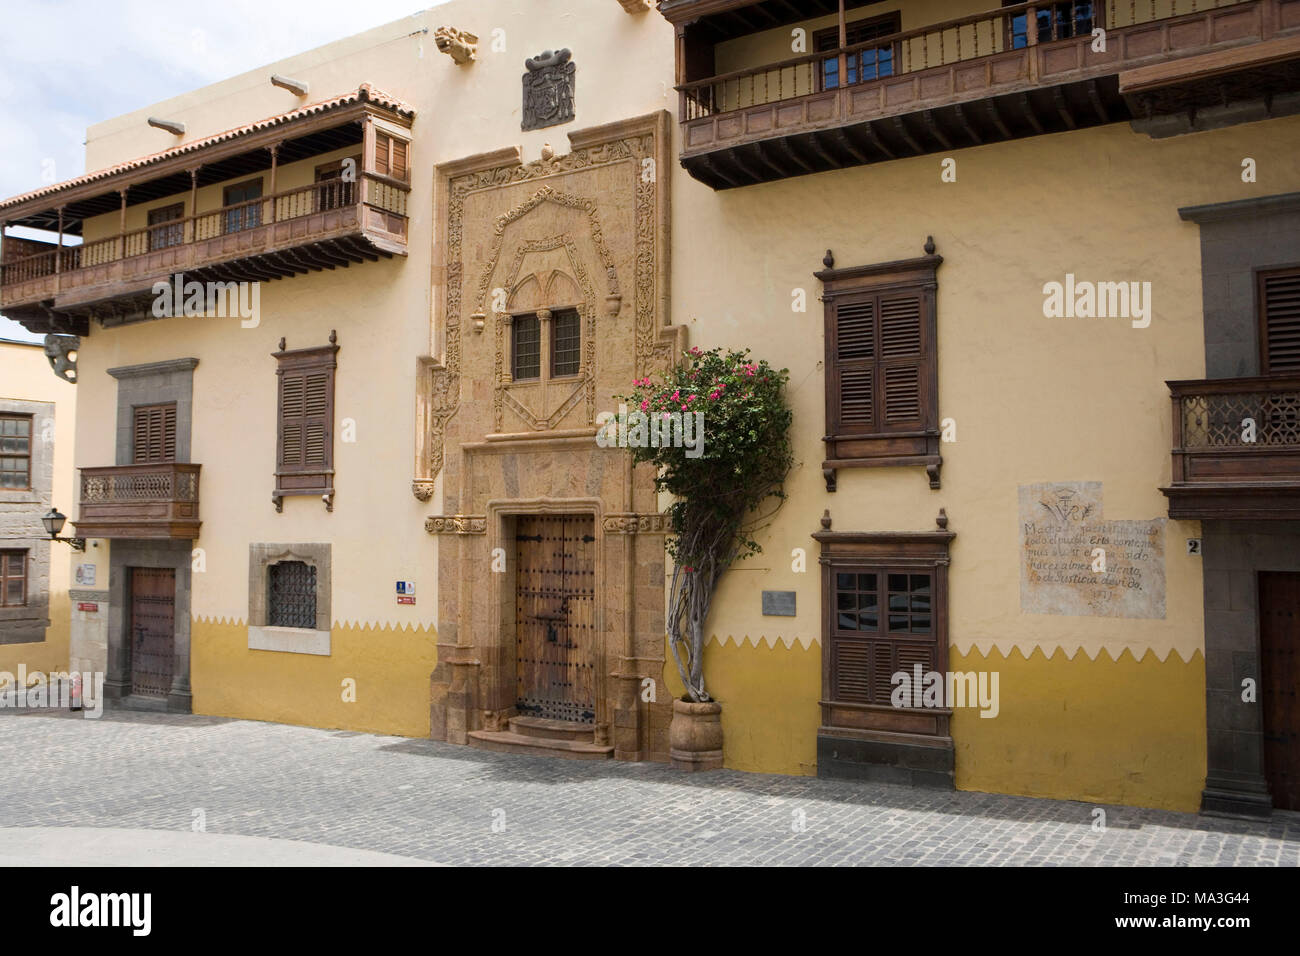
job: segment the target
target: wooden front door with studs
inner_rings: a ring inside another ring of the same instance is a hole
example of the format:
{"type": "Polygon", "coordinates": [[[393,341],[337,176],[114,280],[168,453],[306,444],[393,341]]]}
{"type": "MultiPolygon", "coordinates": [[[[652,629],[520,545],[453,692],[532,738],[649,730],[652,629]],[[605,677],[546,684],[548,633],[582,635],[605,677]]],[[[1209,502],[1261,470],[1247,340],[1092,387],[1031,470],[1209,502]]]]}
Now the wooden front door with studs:
{"type": "Polygon", "coordinates": [[[1296,695],[1300,689],[1300,572],[1259,572],[1259,603],[1261,670],[1260,702],[1263,708],[1264,758],[1265,772],[1275,808],[1300,811],[1300,704],[1296,695]]]}
{"type": "Polygon", "coordinates": [[[519,516],[516,521],[516,645],[517,683],[516,708],[522,715],[587,723],[595,722],[594,581],[595,555],[594,518],[590,515],[519,516]]]}
{"type": "Polygon", "coordinates": [[[131,606],[130,611],[131,682],[133,694],[156,697],[167,697],[172,687],[174,649],[175,569],[132,568],[130,575],[131,606]]]}

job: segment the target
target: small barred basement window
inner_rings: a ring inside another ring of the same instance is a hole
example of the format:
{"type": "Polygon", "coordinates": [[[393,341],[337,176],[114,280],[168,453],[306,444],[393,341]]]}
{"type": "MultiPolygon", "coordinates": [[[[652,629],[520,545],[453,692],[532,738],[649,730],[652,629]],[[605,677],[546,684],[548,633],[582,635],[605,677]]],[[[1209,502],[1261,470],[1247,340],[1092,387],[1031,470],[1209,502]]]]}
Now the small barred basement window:
{"type": "Polygon", "coordinates": [[[316,615],[317,568],[300,561],[284,561],[269,566],[267,623],[271,626],[316,629],[316,615]]]}

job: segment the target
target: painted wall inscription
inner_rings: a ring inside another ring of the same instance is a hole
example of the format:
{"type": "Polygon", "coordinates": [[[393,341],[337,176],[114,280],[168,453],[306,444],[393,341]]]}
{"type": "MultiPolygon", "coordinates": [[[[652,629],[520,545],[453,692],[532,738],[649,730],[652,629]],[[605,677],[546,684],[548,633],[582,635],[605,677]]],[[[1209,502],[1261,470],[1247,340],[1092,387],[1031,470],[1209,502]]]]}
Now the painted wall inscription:
{"type": "Polygon", "coordinates": [[[1019,486],[1019,512],[1021,559],[1021,609],[1024,613],[1135,618],[1165,618],[1166,609],[1164,540],[1165,520],[1104,520],[1101,482],[1066,482],[1019,486]]]}

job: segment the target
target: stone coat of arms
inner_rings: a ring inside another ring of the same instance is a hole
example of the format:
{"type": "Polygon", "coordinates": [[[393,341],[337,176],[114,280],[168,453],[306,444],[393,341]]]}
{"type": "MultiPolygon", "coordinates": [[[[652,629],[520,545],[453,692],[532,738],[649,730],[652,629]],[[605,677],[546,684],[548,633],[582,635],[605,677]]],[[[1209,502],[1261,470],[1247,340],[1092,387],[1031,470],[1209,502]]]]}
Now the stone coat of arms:
{"type": "Polygon", "coordinates": [[[575,78],[576,67],[569,48],[556,51],[547,50],[538,56],[527,59],[525,64],[527,71],[523,76],[523,115],[521,128],[526,131],[565,123],[574,119],[575,78]]]}

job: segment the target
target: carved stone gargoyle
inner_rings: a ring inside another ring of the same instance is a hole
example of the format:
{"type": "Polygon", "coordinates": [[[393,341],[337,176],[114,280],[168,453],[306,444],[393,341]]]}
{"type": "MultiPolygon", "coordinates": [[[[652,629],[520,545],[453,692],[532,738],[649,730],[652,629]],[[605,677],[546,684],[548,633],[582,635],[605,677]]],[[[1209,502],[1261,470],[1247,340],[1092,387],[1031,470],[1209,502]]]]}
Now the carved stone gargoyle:
{"type": "Polygon", "coordinates": [[[466,31],[443,26],[436,29],[434,39],[438,50],[450,56],[457,65],[462,65],[476,60],[476,56],[478,37],[466,31]]]}
{"type": "Polygon", "coordinates": [[[68,382],[75,384],[77,380],[77,374],[75,353],[79,350],[80,339],[77,335],[46,334],[44,341],[44,352],[55,374],[68,382]]]}

